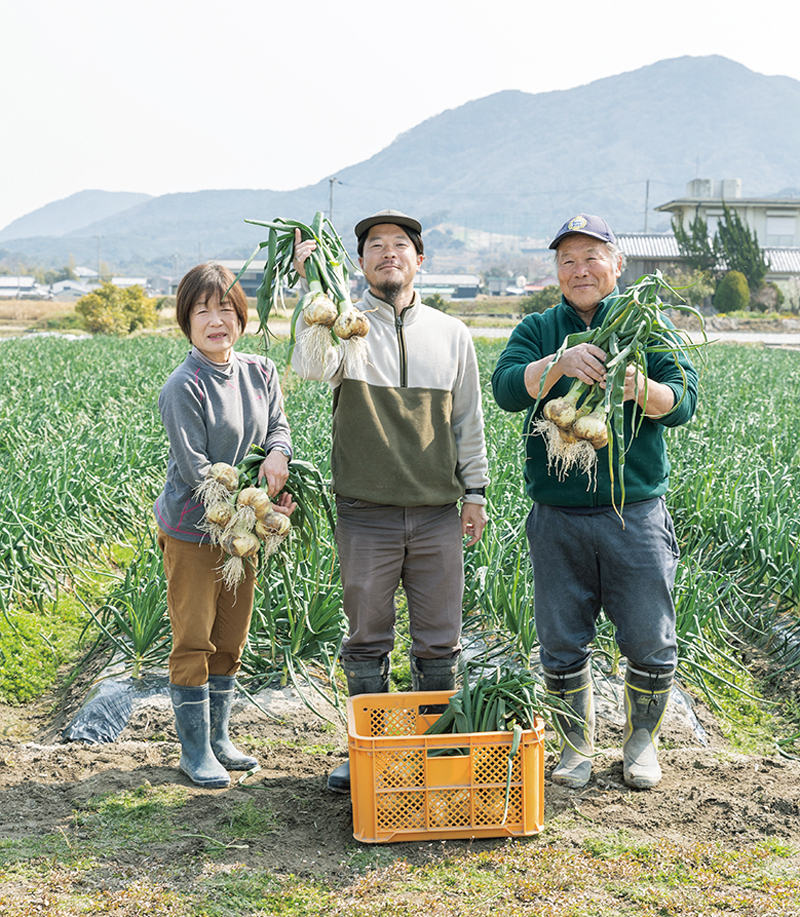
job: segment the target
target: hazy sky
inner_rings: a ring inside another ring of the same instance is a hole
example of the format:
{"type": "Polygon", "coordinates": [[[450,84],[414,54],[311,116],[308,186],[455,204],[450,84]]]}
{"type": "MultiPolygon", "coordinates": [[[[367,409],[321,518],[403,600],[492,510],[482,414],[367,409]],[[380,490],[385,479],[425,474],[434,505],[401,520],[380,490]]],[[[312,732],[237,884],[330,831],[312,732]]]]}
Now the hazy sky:
{"type": "MultiPolygon", "coordinates": [[[[0,176],[0,228],[43,205],[81,190],[136,191],[157,195],[171,192],[235,188],[290,189],[316,182],[377,153],[400,134],[439,112],[508,88],[534,93],[566,89],[669,58],[719,54],[760,73],[800,78],[797,38],[800,13],[788,0],[763,0],[743,13],[712,0],[675,0],[659,3],[636,0],[541,2],[537,0],[405,0],[389,3],[370,0],[136,0],[127,4],[106,0],[5,0],[2,15],[3,52],[0,56],[3,137],[0,176]]],[[[564,131],[580,132],[580,124],[564,124],[564,131]]]]}

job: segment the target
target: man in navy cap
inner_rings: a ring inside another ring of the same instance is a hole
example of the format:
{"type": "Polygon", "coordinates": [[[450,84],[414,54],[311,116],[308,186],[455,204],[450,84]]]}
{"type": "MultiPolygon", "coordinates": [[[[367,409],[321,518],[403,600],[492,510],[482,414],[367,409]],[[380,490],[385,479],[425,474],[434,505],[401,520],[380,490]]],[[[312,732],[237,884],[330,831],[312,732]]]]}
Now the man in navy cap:
{"type": "Polygon", "coordinates": [[[496,401],[505,411],[526,411],[525,489],[533,502],[526,527],[534,576],[534,612],[546,685],[568,703],[573,715],[560,717],[567,739],[551,779],[576,789],[590,780],[594,727],[590,649],[601,608],[615,626],[618,647],[627,660],[625,678],[626,726],[623,747],[623,777],[628,786],[644,789],[655,786],[662,777],[657,758],[658,733],[670,693],[678,655],[672,594],[679,550],[664,496],[668,486],[669,467],[663,433],[665,427],[683,424],[693,416],[697,397],[697,374],[688,360],[658,353],[648,355],[647,381],[635,365],[628,366],[625,388],[625,428],[638,434],[626,439],[624,528],[615,509],[620,503],[619,481],[611,481],[605,446],[598,456],[595,487],[579,469],[560,474],[549,465],[544,438],[529,433],[545,402],[565,395],[576,378],[588,384],[604,381],[606,353],[594,344],[582,343],[566,349],[546,373],[541,408],[532,415],[545,371],[568,335],[600,325],[617,290],[624,260],[608,223],[597,215],[577,214],[562,226],[552,241],[562,299],[545,313],[528,315],[514,330],[491,378],[496,401]]]}
{"type": "MultiPolygon", "coordinates": [[[[424,258],[420,222],[395,210],[383,210],[359,222],[355,228],[359,259],[368,287],[356,308],[368,314],[370,329],[365,339],[366,360],[345,361],[342,347],[329,346],[322,359],[304,348],[305,321],[298,319],[293,365],[302,376],[328,382],[333,390],[332,475],[337,511],[336,538],[349,632],[341,651],[349,695],[388,692],[390,653],[394,645],[395,593],[402,583],[408,603],[412,686],[415,691],[454,690],[460,650],[464,577],[462,548],[478,542],[486,523],[487,461],[478,366],[470,334],[463,322],[423,304],[413,282],[424,258]]],[[[351,789],[347,762],[330,773],[328,787],[342,793],[351,789]]],[[[300,273],[316,243],[299,239],[295,243],[295,263],[300,273]]]]}

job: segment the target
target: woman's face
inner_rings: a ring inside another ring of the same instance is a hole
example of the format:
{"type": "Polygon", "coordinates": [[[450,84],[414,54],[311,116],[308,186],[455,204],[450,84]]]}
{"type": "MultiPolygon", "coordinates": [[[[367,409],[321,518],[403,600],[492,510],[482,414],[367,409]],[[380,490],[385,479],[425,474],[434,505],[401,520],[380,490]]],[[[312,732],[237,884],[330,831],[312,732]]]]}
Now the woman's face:
{"type": "Polygon", "coordinates": [[[193,345],[211,361],[217,363],[224,363],[229,360],[235,343],[241,335],[238,313],[229,301],[220,302],[219,292],[215,291],[209,295],[203,295],[194,302],[190,315],[190,339],[193,345]]]}

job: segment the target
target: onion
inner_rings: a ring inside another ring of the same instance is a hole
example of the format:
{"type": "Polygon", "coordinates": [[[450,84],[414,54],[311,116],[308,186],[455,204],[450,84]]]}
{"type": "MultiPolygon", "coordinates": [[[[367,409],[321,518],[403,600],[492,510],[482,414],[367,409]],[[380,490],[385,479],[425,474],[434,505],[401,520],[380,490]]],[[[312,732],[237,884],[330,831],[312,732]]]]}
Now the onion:
{"type": "Polygon", "coordinates": [[[317,293],[303,306],[303,316],[306,322],[310,325],[322,325],[329,328],[336,322],[338,313],[335,304],[323,293],[317,293]]]}
{"type": "Polygon", "coordinates": [[[272,511],[272,505],[267,492],[258,487],[247,487],[240,492],[237,498],[237,506],[242,507],[248,507],[252,508],[256,518],[261,518],[272,511]]]}
{"type": "Polygon", "coordinates": [[[547,402],[542,410],[545,418],[557,426],[562,429],[569,429],[575,420],[576,416],[576,408],[575,401],[567,397],[568,398],[554,399],[547,402]]]}
{"type": "Polygon", "coordinates": [[[289,533],[291,527],[291,523],[287,515],[281,513],[271,512],[263,520],[259,519],[256,523],[254,531],[262,539],[267,537],[276,535],[282,537],[289,533]]]}
{"type": "Polygon", "coordinates": [[[239,534],[234,534],[224,539],[221,545],[225,551],[235,557],[241,558],[252,557],[257,554],[261,546],[258,538],[251,532],[246,532],[239,534]]]}
{"type": "Polygon", "coordinates": [[[340,339],[345,340],[355,337],[365,337],[369,331],[369,319],[359,310],[351,307],[339,315],[333,326],[333,331],[340,339]]]}
{"type": "Polygon", "coordinates": [[[578,418],[572,428],[574,434],[577,438],[589,441],[596,450],[603,449],[608,443],[608,437],[605,412],[599,410],[578,418]]]}
{"type": "Polygon", "coordinates": [[[222,485],[231,493],[235,492],[239,483],[239,472],[235,467],[223,462],[219,462],[212,465],[207,475],[214,481],[222,485]]]}
{"type": "Polygon", "coordinates": [[[228,501],[220,501],[206,508],[205,513],[206,521],[216,526],[223,528],[229,524],[234,514],[234,509],[228,501]]]}

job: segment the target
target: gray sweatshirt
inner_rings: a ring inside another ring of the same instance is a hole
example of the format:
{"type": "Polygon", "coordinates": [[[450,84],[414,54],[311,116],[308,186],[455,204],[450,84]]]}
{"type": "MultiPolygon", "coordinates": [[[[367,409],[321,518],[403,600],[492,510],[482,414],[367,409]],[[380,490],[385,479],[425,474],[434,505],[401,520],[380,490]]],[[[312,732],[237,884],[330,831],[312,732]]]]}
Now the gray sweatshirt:
{"type": "Polygon", "coordinates": [[[278,446],[291,453],[291,437],[276,368],[272,360],[259,356],[234,352],[230,361],[224,364],[213,363],[194,347],[184,362],[173,371],[162,388],[158,402],[161,415],[170,442],[166,484],[154,507],[157,523],[165,533],[181,540],[196,542],[203,540],[204,534],[198,527],[205,511],[193,494],[212,464],[223,461],[234,466],[244,457],[253,443],[268,451],[278,446]]]}

